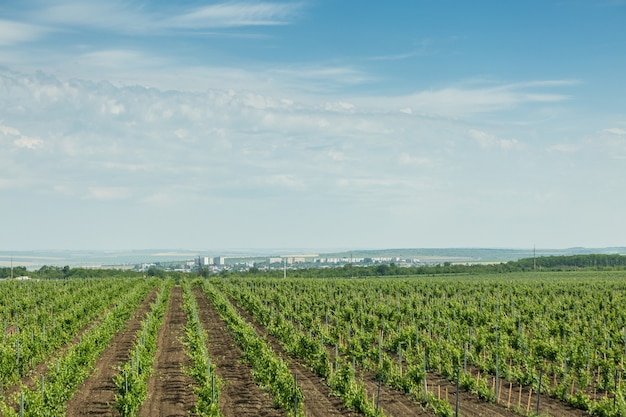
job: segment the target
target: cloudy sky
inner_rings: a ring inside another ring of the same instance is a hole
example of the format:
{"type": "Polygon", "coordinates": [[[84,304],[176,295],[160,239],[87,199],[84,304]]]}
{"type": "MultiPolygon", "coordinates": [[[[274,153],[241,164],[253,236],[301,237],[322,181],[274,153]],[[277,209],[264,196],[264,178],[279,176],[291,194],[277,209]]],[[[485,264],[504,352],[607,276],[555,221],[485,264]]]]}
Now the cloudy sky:
{"type": "Polygon", "coordinates": [[[341,248],[458,247],[562,248],[626,245],[626,2],[618,0],[438,1],[318,0],[282,1],[2,0],[0,8],[0,250],[59,249],[222,248],[341,248]]]}

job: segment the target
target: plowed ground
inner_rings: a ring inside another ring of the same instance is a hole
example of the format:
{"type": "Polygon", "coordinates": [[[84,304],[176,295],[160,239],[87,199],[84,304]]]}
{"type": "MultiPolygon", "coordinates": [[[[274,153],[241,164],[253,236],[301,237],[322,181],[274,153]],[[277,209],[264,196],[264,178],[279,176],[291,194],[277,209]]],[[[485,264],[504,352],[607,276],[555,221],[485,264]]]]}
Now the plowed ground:
{"type": "Polygon", "coordinates": [[[97,361],[95,365],[96,370],[84,382],[76,393],[68,403],[66,417],[93,416],[115,416],[120,415],[115,408],[115,386],[112,379],[117,372],[117,366],[127,359],[130,350],[135,340],[137,331],[141,329],[141,322],[150,309],[151,304],[156,299],[157,293],[155,289],[143,302],[128,321],[125,329],[114,336],[110,344],[97,361]]]}
{"type": "Polygon", "coordinates": [[[284,359],[288,360],[290,371],[297,374],[298,385],[301,389],[305,398],[305,415],[312,417],[339,416],[349,416],[354,417],[360,415],[344,407],[340,398],[333,395],[324,380],[293,358],[289,358],[277,339],[256,322],[253,317],[231,300],[232,304],[243,318],[255,327],[256,333],[267,338],[275,352],[284,359]]]}
{"type": "Polygon", "coordinates": [[[194,291],[202,324],[208,335],[208,347],[209,355],[216,365],[216,372],[226,384],[221,388],[220,399],[220,410],[225,417],[246,417],[251,416],[284,417],[284,412],[273,407],[272,398],[255,384],[252,378],[251,367],[247,364],[242,362],[242,354],[217,311],[209,302],[200,289],[196,287],[194,291]]]}
{"type": "MultiPolygon", "coordinates": [[[[382,385],[380,389],[379,406],[387,416],[435,416],[420,405],[413,401],[402,393],[382,385]]],[[[324,381],[307,369],[302,366],[292,369],[292,372],[302,372],[303,375],[311,375],[313,380],[317,383],[314,387],[308,388],[310,392],[320,392],[310,399],[305,390],[305,396],[311,404],[309,406],[314,409],[319,408],[320,404],[315,401],[320,396],[325,396],[327,401],[329,399],[335,408],[335,413],[342,415],[356,415],[358,414],[344,408],[339,399],[332,399],[329,388],[325,385],[324,381]]],[[[272,344],[272,348],[283,355],[285,354],[275,337],[266,332],[264,328],[258,324],[250,314],[231,300],[231,303],[235,306],[242,317],[254,324],[259,334],[265,335],[272,344]]],[[[365,387],[369,397],[378,396],[378,385],[373,376],[370,378],[364,378],[365,387]]],[[[336,414],[320,414],[313,410],[310,415],[338,415],[336,414]]],[[[303,384],[302,389],[306,388],[303,384]]]]}
{"type": "Polygon", "coordinates": [[[190,359],[185,352],[182,342],[187,319],[183,307],[183,296],[181,286],[175,286],[172,291],[163,324],[159,332],[156,357],[153,372],[148,381],[148,398],[139,410],[139,415],[143,417],[160,417],[189,416],[198,399],[192,388],[193,380],[183,370],[191,365],[190,359]]]}

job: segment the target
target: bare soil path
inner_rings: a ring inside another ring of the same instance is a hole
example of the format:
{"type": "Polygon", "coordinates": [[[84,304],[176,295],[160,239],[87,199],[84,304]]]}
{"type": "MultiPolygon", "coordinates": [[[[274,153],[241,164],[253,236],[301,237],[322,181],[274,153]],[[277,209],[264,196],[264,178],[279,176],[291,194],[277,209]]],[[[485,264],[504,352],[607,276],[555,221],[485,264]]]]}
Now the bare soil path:
{"type": "MultiPolygon", "coordinates": [[[[409,398],[401,392],[382,385],[380,391],[379,406],[387,416],[391,417],[395,416],[399,417],[408,416],[434,416],[434,414],[426,410],[419,404],[409,398]]],[[[372,373],[371,379],[369,376],[364,376],[363,381],[369,398],[377,394],[378,385],[372,373]]],[[[246,318],[249,322],[254,323],[258,332],[265,332],[265,329],[258,325],[251,315],[245,310],[239,306],[230,298],[231,303],[235,306],[241,315],[246,318]]],[[[275,343],[278,344],[274,337],[266,333],[260,333],[265,334],[272,343],[273,349],[278,352],[278,347],[274,347],[275,343]]],[[[328,390],[326,396],[330,396],[330,390],[321,378],[317,377],[311,372],[328,390]]],[[[345,415],[359,415],[354,412],[347,410],[342,405],[345,415]]],[[[339,403],[342,404],[340,399],[336,399],[339,403]]],[[[280,347],[280,351],[284,353],[280,347]]]]}
{"type": "Polygon", "coordinates": [[[160,417],[189,416],[197,401],[197,397],[192,389],[193,379],[184,373],[184,368],[191,366],[190,360],[184,349],[182,342],[187,319],[183,307],[183,295],[181,286],[174,286],[171,291],[168,308],[158,335],[156,359],[153,372],[148,381],[148,398],[140,408],[138,414],[143,417],[160,417]]]}
{"type": "Polygon", "coordinates": [[[153,290],[134,313],[128,321],[125,329],[117,333],[95,364],[95,371],[86,379],[73,397],[68,402],[67,406],[66,417],[93,416],[115,416],[120,415],[115,408],[115,386],[112,379],[117,372],[116,366],[126,360],[136,338],[136,334],[141,328],[141,322],[150,310],[152,304],[157,296],[157,290],[153,290]]]}
{"type": "MultiPolygon", "coordinates": [[[[304,365],[301,361],[290,358],[289,365],[290,371],[297,374],[298,385],[301,389],[305,397],[305,415],[312,417],[339,416],[359,416],[360,414],[346,408],[340,398],[332,394],[324,379],[318,376],[304,365]]],[[[245,310],[236,304],[230,297],[229,300],[243,318],[249,323],[253,325],[258,334],[265,337],[270,343],[272,348],[278,355],[284,359],[289,358],[277,338],[270,334],[245,310]]]]}
{"type": "Polygon", "coordinates": [[[216,367],[216,372],[224,382],[220,392],[220,410],[225,417],[284,417],[286,413],[273,407],[273,401],[270,395],[259,388],[252,379],[251,368],[247,363],[242,362],[242,354],[228,330],[226,325],[200,288],[195,287],[193,291],[195,295],[202,324],[208,335],[208,352],[216,367]]]}

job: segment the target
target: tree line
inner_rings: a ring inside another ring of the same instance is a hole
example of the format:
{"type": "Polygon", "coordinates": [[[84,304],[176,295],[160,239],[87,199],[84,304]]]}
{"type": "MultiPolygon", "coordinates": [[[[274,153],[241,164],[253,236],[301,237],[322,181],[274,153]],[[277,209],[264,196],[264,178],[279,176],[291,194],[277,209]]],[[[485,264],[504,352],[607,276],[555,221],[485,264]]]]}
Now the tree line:
{"type": "MultiPolygon", "coordinates": [[[[521,259],[504,263],[484,264],[454,264],[447,262],[440,264],[428,266],[401,267],[392,263],[372,266],[358,267],[348,264],[338,268],[313,268],[289,270],[289,277],[327,278],[332,277],[342,277],[393,276],[426,275],[453,274],[482,274],[491,273],[495,274],[513,272],[524,272],[536,270],[543,271],[559,271],[583,269],[609,270],[614,269],[626,269],[626,256],[617,254],[592,254],[586,255],[551,256],[521,259]]],[[[262,271],[256,268],[251,268],[245,275],[262,275],[268,277],[282,277],[283,270],[262,271]]]]}

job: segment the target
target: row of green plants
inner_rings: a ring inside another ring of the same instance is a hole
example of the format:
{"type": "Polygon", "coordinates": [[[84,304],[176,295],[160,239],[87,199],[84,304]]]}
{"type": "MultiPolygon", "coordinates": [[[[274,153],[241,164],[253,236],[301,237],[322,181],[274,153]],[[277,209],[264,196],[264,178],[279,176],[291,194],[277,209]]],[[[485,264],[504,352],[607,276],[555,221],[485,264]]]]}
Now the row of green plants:
{"type": "Polygon", "coordinates": [[[304,396],[290,372],[286,363],[274,353],[268,343],[256,333],[254,327],[241,318],[238,313],[223,294],[210,281],[203,281],[201,285],[205,293],[218,312],[220,316],[226,323],[237,344],[242,348],[244,360],[251,364],[253,377],[260,386],[272,394],[275,406],[284,410],[292,415],[304,416],[304,396]],[[298,405],[294,411],[294,403],[298,405]]]}
{"type": "MultiPolygon", "coordinates": [[[[308,366],[320,376],[327,379],[332,390],[343,398],[346,406],[369,416],[383,415],[383,411],[377,408],[374,400],[370,402],[362,380],[356,378],[357,364],[368,370],[375,371],[377,380],[411,395],[413,399],[425,406],[431,408],[437,415],[446,416],[452,415],[452,409],[447,402],[422,389],[426,371],[418,364],[411,364],[406,372],[393,365],[393,361],[387,353],[378,349],[376,357],[378,361],[375,367],[370,366],[372,362],[364,362],[363,347],[357,343],[345,345],[333,338],[330,332],[324,334],[320,328],[310,328],[303,326],[296,316],[287,319],[283,313],[265,305],[247,286],[238,285],[238,281],[222,282],[216,283],[240,305],[260,322],[268,331],[279,339],[285,349],[289,354],[304,360],[308,366]],[[329,348],[332,353],[333,345],[336,352],[331,366],[329,348]],[[308,333],[301,331],[309,328],[308,333]]],[[[374,399],[374,393],[370,394],[369,398],[374,399]]]]}
{"type": "Polygon", "coordinates": [[[208,339],[200,319],[196,300],[192,292],[192,288],[188,280],[182,280],[181,283],[183,290],[184,298],[183,307],[185,311],[187,319],[187,323],[184,330],[185,335],[184,342],[185,347],[192,364],[187,371],[191,375],[195,382],[194,390],[198,397],[197,403],[193,412],[198,416],[215,417],[221,416],[219,408],[219,403],[220,387],[222,383],[221,379],[215,374],[215,365],[211,363],[211,359],[209,355],[207,347],[208,339]]]}
{"type": "Polygon", "coordinates": [[[376,410],[375,404],[368,400],[366,390],[362,381],[357,380],[355,371],[350,363],[337,359],[336,363],[331,363],[330,355],[322,339],[315,339],[298,330],[291,321],[285,320],[283,315],[270,315],[257,297],[235,285],[221,280],[213,280],[214,284],[257,320],[268,332],[276,337],[284,349],[289,355],[303,360],[305,364],[319,376],[327,380],[329,386],[335,394],[341,396],[346,407],[360,412],[369,417],[384,417],[382,410],[376,410]]]}
{"type": "Polygon", "coordinates": [[[0,392],[13,385],[56,350],[70,342],[82,329],[108,309],[120,295],[130,290],[138,280],[112,278],[107,280],[73,280],[61,282],[51,281],[34,281],[4,283],[0,285],[1,293],[0,309],[2,316],[3,335],[0,341],[0,392]]]}
{"type": "Polygon", "coordinates": [[[107,312],[100,322],[93,326],[82,335],[78,343],[71,345],[61,357],[51,360],[48,366],[49,371],[41,378],[39,386],[31,389],[24,386],[10,398],[0,398],[0,412],[6,417],[44,417],[65,415],[66,402],[71,398],[77,388],[91,372],[96,360],[108,345],[113,336],[125,327],[126,322],[151,290],[157,285],[155,280],[133,280],[134,285],[124,294],[119,297],[114,307],[107,312]]]}
{"type": "MultiPolygon", "coordinates": [[[[308,330],[313,338],[323,339],[326,345],[338,345],[338,350],[361,366],[381,374],[392,386],[417,385],[425,368],[453,379],[458,370],[470,366],[477,368],[485,375],[502,377],[537,390],[540,384],[543,393],[557,397],[602,416],[621,415],[624,406],[621,379],[626,342],[624,301],[625,293],[624,273],[587,272],[574,274],[510,275],[505,278],[486,277],[341,280],[236,280],[236,285],[254,292],[269,314],[308,330]],[[388,361],[381,352],[390,356],[388,361]],[[541,385],[538,377],[541,369],[541,385]]],[[[484,381],[472,381],[472,375],[463,373],[464,384],[486,400],[495,400],[495,394],[484,381]]]]}
{"type": "Polygon", "coordinates": [[[174,284],[173,280],[167,279],[162,281],[159,293],[142,323],[141,329],[137,333],[137,338],[129,353],[129,360],[119,366],[119,371],[113,379],[117,389],[116,400],[116,407],[122,417],[135,417],[140,407],[147,397],[147,381],[152,372],[157,345],[158,335],[169,303],[171,289],[174,284]]]}

